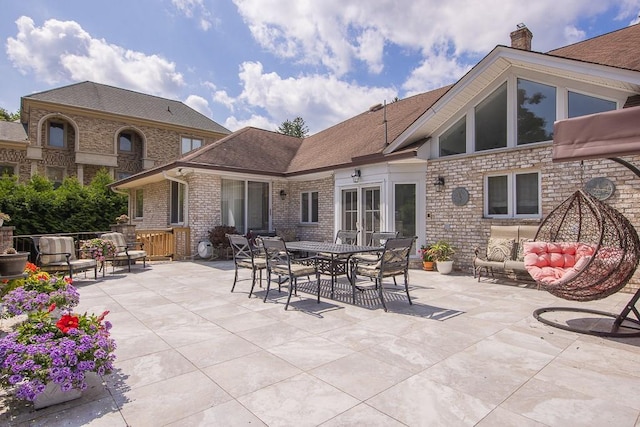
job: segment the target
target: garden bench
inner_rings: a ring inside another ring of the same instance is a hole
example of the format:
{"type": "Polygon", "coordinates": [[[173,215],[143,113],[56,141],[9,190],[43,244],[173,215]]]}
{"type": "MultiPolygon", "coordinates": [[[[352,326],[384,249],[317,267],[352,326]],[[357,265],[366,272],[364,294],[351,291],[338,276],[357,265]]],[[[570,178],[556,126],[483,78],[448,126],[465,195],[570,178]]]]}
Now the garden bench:
{"type": "Polygon", "coordinates": [[[534,239],[538,230],[538,226],[534,225],[515,225],[505,226],[493,225],[490,230],[490,234],[485,251],[481,248],[476,248],[473,263],[473,273],[479,282],[483,271],[487,274],[491,273],[492,277],[495,271],[501,272],[512,271],[517,274],[524,273],[529,276],[524,260],[524,243],[534,239]]]}
{"type": "Polygon", "coordinates": [[[65,236],[34,236],[32,238],[36,254],[35,264],[43,271],[50,272],[68,272],[71,279],[75,272],[94,270],[94,279],[97,279],[97,263],[95,259],[78,259],[76,252],[76,246],[73,237],[65,236]]]}

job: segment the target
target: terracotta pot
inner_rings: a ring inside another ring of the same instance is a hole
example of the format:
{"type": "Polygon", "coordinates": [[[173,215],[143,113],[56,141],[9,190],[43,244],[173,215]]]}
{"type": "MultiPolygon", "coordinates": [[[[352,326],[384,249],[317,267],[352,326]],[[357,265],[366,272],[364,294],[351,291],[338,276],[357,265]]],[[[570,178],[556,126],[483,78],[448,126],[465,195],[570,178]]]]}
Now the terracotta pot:
{"type": "Polygon", "coordinates": [[[423,270],[428,271],[433,271],[434,269],[434,262],[430,261],[423,261],[423,270]]]}
{"type": "Polygon", "coordinates": [[[13,276],[23,274],[29,254],[28,252],[21,252],[14,254],[0,254],[0,276],[13,276]]]}

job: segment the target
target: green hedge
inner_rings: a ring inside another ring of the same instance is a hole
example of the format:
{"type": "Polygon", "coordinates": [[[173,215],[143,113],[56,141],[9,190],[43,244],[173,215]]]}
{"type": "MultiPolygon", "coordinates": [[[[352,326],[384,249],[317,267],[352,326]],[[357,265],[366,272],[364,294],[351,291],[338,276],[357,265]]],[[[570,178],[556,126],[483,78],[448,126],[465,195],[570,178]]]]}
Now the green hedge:
{"type": "Polygon", "coordinates": [[[114,223],[117,216],[127,212],[127,197],[109,190],[106,186],[113,181],[106,170],[100,170],[89,186],[82,186],[76,178],[68,178],[56,189],[49,180],[41,176],[34,176],[29,182],[22,184],[17,182],[17,177],[4,175],[0,180],[0,211],[10,215],[11,220],[3,225],[16,226],[15,235],[41,234],[92,231],[105,231],[110,229],[109,225],[114,223]]]}

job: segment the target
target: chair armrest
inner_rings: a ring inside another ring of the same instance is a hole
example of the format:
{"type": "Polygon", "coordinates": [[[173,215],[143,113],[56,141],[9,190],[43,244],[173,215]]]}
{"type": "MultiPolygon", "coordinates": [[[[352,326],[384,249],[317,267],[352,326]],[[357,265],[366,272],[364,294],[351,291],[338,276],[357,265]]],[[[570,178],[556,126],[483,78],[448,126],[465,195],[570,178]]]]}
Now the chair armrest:
{"type": "Polygon", "coordinates": [[[483,247],[479,247],[479,246],[474,248],[475,257],[478,258],[483,258],[479,255],[482,253],[486,253],[486,251],[482,251],[483,247]]]}

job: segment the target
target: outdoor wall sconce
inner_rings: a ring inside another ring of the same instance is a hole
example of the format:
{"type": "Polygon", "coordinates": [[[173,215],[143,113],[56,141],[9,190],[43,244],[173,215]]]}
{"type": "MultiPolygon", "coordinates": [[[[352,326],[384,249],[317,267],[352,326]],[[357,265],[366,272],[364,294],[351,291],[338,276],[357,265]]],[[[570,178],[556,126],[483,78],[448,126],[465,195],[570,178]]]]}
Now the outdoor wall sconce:
{"type": "Polygon", "coordinates": [[[352,178],[354,183],[358,183],[360,179],[361,175],[361,173],[360,169],[355,169],[353,173],[351,175],[352,178]]]}
{"type": "Polygon", "coordinates": [[[287,195],[286,191],[283,189],[281,189],[279,193],[279,195],[281,199],[281,200],[285,200],[285,199],[287,195]]]}
{"type": "Polygon", "coordinates": [[[434,183],[432,184],[435,186],[436,192],[442,192],[444,188],[445,184],[445,180],[444,177],[440,176],[438,176],[438,177],[434,183]]]}

